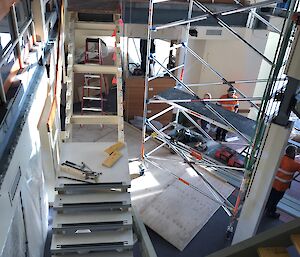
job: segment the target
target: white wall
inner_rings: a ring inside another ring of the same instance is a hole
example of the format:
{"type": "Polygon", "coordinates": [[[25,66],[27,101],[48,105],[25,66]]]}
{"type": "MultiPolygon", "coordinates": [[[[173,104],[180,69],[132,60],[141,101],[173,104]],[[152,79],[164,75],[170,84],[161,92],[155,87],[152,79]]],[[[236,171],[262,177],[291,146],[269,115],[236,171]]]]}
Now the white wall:
{"type": "MultiPolygon", "coordinates": [[[[262,62],[262,58],[246,45],[242,42],[231,35],[225,33],[220,36],[218,40],[216,36],[212,39],[203,40],[203,33],[199,33],[198,37],[200,39],[190,39],[189,44],[192,49],[196,52],[227,80],[251,80],[259,78],[268,78],[269,69],[261,69],[262,62]]],[[[222,82],[212,71],[195,61],[195,58],[188,54],[186,65],[185,83],[222,82]]],[[[262,52],[264,52],[269,32],[262,30],[252,30],[244,28],[244,29],[239,28],[238,30],[239,34],[256,48],[262,52]]],[[[202,97],[204,93],[209,92],[216,98],[225,93],[228,87],[227,85],[223,85],[219,86],[211,86],[199,87],[196,91],[199,96],[202,97]]],[[[235,84],[246,96],[252,96],[255,89],[255,84],[235,84]]],[[[241,103],[241,109],[250,107],[249,103],[241,103]]],[[[273,45],[267,46],[273,49],[276,42],[273,37],[273,45]]]]}
{"type": "MultiPolygon", "coordinates": [[[[25,252],[20,252],[16,256],[14,251],[9,252],[10,256],[2,252],[6,245],[12,243],[17,248],[18,246],[8,240],[15,240],[15,237],[19,236],[17,232],[10,228],[14,227],[13,221],[13,217],[23,217],[20,214],[20,193],[21,191],[25,218],[24,222],[26,229],[26,237],[28,241],[29,257],[42,257],[47,230],[47,219],[48,203],[44,188],[44,177],[41,163],[40,142],[37,126],[47,94],[47,86],[45,86],[46,75],[44,70],[44,75],[34,97],[32,106],[29,112],[28,117],[23,128],[2,184],[0,192],[0,204],[1,208],[0,217],[0,257],[8,257],[25,256],[25,252]],[[9,194],[14,180],[20,167],[21,173],[21,177],[14,200],[10,202],[9,194]],[[12,238],[10,233],[14,233],[12,238]]],[[[20,219],[14,219],[14,222],[22,223],[20,219]]],[[[18,238],[22,241],[26,238],[18,238]]]]}
{"type": "MultiPolygon", "coordinates": [[[[266,46],[264,51],[264,55],[269,58],[269,60],[273,61],[277,47],[278,42],[279,38],[279,34],[272,32],[271,31],[268,35],[268,40],[267,38],[266,46]]],[[[262,61],[259,69],[258,78],[268,78],[269,74],[271,70],[271,66],[265,61],[262,61]]],[[[262,96],[264,92],[266,85],[266,83],[256,83],[255,85],[255,89],[253,93],[253,96],[262,96]]],[[[252,107],[248,116],[249,118],[256,119],[256,117],[258,113],[257,109],[253,108],[252,107]]]]}

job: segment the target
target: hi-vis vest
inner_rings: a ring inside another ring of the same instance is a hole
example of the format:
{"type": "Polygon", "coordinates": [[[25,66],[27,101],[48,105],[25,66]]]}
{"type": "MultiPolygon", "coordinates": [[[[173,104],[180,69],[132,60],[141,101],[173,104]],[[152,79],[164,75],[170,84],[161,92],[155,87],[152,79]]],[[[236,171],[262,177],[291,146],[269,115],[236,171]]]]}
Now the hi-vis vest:
{"type": "MultiPolygon", "coordinates": [[[[229,100],[227,101],[220,101],[218,102],[223,108],[233,112],[235,111],[235,107],[240,105],[238,100],[229,100]]],[[[224,95],[223,95],[219,98],[224,99],[228,98],[230,97],[226,94],[224,95]]],[[[235,96],[231,97],[237,99],[237,96],[233,95],[235,96]]]]}
{"type": "Polygon", "coordinates": [[[300,163],[299,163],[285,155],[282,159],[281,162],[280,166],[276,174],[275,179],[273,183],[273,188],[277,190],[278,191],[284,191],[288,189],[293,179],[295,172],[300,171],[300,163]]]}

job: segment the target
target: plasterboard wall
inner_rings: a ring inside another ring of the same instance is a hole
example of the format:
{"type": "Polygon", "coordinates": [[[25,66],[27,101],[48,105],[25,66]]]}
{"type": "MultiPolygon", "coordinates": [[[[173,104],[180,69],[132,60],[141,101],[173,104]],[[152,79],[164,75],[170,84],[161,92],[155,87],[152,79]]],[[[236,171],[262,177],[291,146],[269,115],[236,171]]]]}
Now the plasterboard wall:
{"type": "MultiPolygon", "coordinates": [[[[221,35],[222,40],[208,39],[206,40],[190,39],[189,44],[191,48],[195,50],[198,54],[229,81],[232,80],[251,80],[259,78],[268,78],[269,73],[269,69],[261,69],[262,63],[262,58],[246,45],[234,37],[228,38],[227,35],[224,40],[221,35]]],[[[188,53],[186,64],[185,83],[194,83],[217,82],[222,81],[215,74],[199,62],[195,62],[195,58],[188,53]],[[197,77],[199,78],[197,82],[197,77]]],[[[263,53],[266,52],[266,54],[272,61],[277,44],[276,43],[273,37],[273,44],[267,45],[268,49],[266,51],[266,43],[269,37],[269,32],[262,30],[256,30],[244,29],[239,31],[241,36],[263,53]]],[[[213,86],[199,87],[196,91],[200,98],[204,93],[209,92],[216,98],[225,93],[228,87],[227,85],[223,85],[219,86],[213,86]]],[[[236,84],[237,87],[248,96],[253,96],[256,85],[254,84],[236,84]]],[[[246,103],[242,103],[240,108],[248,108],[251,106],[246,103]]],[[[261,83],[258,87],[263,88],[264,84],[262,87],[261,83]]]]}
{"type": "Polygon", "coordinates": [[[15,232],[9,228],[13,227],[13,218],[16,212],[20,207],[20,193],[21,191],[24,210],[24,222],[26,229],[26,236],[28,243],[28,257],[43,257],[44,244],[47,232],[47,213],[48,203],[44,188],[44,177],[41,163],[40,142],[37,126],[43,107],[47,94],[48,87],[45,87],[46,75],[45,71],[35,95],[27,118],[23,128],[2,184],[0,192],[0,204],[1,208],[0,217],[0,257],[6,257],[3,252],[8,241],[10,233],[15,232]],[[10,193],[12,189],[16,176],[19,170],[21,171],[21,176],[15,192],[13,201],[10,193]]]}

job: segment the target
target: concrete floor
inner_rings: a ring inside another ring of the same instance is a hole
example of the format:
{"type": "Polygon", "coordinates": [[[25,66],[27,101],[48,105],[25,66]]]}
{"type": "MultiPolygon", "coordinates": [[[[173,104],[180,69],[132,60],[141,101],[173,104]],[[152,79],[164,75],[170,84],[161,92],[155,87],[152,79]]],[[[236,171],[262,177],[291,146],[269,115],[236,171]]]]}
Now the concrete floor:
{"type": "MultiPolygon", "coordinates": [[[[180,251],[170,244],[151,229],[147,228],[148,232],[158,256],[164,257],[168,256],[177,257],[202,257],[229,246],[230,242],[225,239],[225,234],[227,226],[229,222],[229,218],[221,207],[218,210],[182,252],[180,251]]],[[[102,127],[98,126],[74,126],[73,135],[73,141],[77,142],[112,141],[117,140],[117,127],[106,125],[102,127]]],[[[137,129],[133,128],[129,125],[125,125],[125,138],[127,143],[129,158],[139,158],[140,154],[140,148],[141,138],[140,133],[137,129]]],[[[282,220],[275,220],[264,217],[261,222],[258,233],[264,231],[284,222],[282,220]]],[[[45,257],[49,257],[49,249],[50,243],[48,238],[45,250],[45,257]]],[[[139,257],[140,255],[137,247],[134,248],[134,257],[139,257]]],[[[236,191],[228,198],[232,202],[236,201],[235,200],[236,191]]],[[[155,147],[156,143],[152,142],[146,146],[150,148],[155,147]]],[[[168,150],[163,150],[164,154],[169,155],[171,154],[168,150]]],[[[51,214],[48,221],[51,222],[51,214]]],[[[286,219],[291,218],[286,216],[286,219]]]]}

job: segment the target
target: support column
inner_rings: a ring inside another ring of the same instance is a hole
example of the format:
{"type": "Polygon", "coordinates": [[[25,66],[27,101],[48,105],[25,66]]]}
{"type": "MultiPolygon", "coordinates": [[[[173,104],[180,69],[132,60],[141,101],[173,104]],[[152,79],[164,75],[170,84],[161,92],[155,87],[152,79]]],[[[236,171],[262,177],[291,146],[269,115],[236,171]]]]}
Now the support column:
{"type": "Polygon", "coordinates": [[[13,28],[13,37],[15,41],[17,38],[18,40],[18,42],[15,49],[18,57],[19,63],[20,68],[23,68],[23,58],[21,48],[21,39],[19,39],[19,31],[17,21],[17,19],[15,5],[12,5],[11,8],[11,13],[13,28]]]}
{"type": "Polygon", "coordinates": [[[270,193],[275,175],[280,163],[281,158],[289,136],[291,131],[292,123],[289,123],[287,127],[280,126],[274,123],[271,123],[266,134],[265,143],[258,163],[253,173],[252,182],[249,188],[237,225],[232,244],[235,244],[251,237],[255,235],[262,216],[264,211],[264,209],[270,193]]]}
{"type": "Polygon", "coordinates": [[[45,10],[44,1],[42,0],[33,0],[31,6],[32,6],[33,18],[34,21],[37,40],[38,41],[46,42],[47,40],[46,28],[45,21],[45,10]]]}

